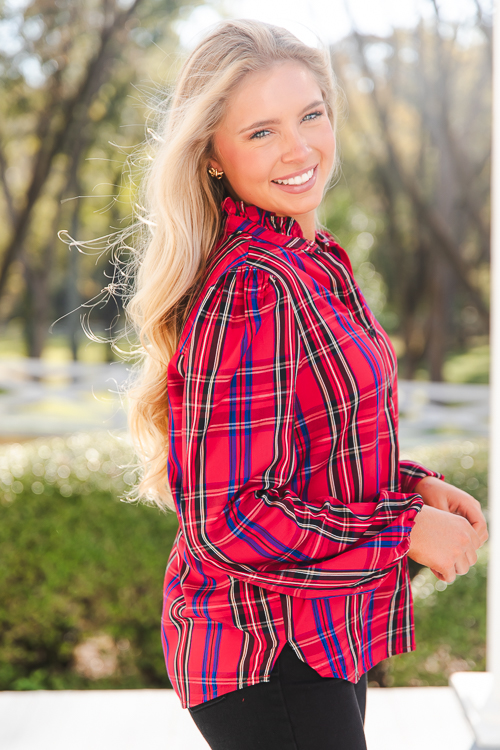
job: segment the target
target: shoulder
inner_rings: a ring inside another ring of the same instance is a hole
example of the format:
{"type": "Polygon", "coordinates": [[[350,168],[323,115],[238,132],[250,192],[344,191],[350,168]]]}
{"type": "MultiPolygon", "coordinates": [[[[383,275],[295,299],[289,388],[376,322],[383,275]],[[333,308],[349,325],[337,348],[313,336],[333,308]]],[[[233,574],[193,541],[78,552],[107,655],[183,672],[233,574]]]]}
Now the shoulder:
{"type": "Polygon", "coordinates": [[[216,371],[225,378],[224,373],[234,373],[242,361],[255,362],[261,367],[274,360],[279,352],[280,356],[301,357],[300,337],[295,313],[296,309],[286,287],[278,277],[247,262],[242,262],[223,273],[208,287],[192,317],[187,323],[178,354],[185,363],[184,376],[189,371],[191,376],[208,375],[216,371]]]}
{"type": "Polygon", "coordinates": [[[188,345],[193,345],[193,340],[205,336],[208,329],[236,333],[243,336],[255,327],[259,327],[264,318],[274,312],[277,308],[291,306],[290,289],[281,277],[273,272],[273,268],[262,267],[252,261],[250,256],[239,259],[207,282],[200,291],[196,301],[184,327],[178,347],[181,352],[188,345]]]}
{"type": "Polygon", "coordinates": [[[219,309],[221,313],[225,311],[234,315],[239,311],[244,311],[246,315],[255,314],[272,301],[276,302],[280,297],[291,296],[291,289],[287,281],[288,270],[280,268],[280,264],[273,258],[267,259],[266,254],[261,248],[252,248],[245,256],[240,258],[211,279],[210,283],[205,286],[204,292],[201,296],[197,316],[206,314],[209,310],[219,309]]]}

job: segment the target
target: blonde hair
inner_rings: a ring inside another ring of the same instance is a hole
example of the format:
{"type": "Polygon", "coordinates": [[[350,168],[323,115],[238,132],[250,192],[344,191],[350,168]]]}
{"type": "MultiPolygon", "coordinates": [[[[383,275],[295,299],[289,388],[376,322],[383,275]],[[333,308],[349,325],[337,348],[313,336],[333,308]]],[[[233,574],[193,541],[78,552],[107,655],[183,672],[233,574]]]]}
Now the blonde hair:
{"type": "Polygon", "coordinates": [[[167,474],[169,432],[167,389],[167,366],[177,347],[184,324],[197,297],[209,256],[218,238],[221,227],[221,202],[225,196],[223,183],[209,176],[207,170],[213,151],[213,137],[224,115],[226,102],[246,74],[266,69],[280,62],[291,61],[302,63],[310,70],[319,85],[330,121],[335,131],[337,90],[328,51],[307,46],[285,29],[254,20],[233,20],[218,24],[189,55],[180,72],[174,91],[168,101],[158,140],[157,150],[144,181],[142,201],[150,231],[143,248],[135,255],[135,290],[126,307],[126,313],[141,338],[141,359],[138,377],[129,391],[129,426],[134,445],[143,465],[141,480],[135,491],[137,497],[154,502],[162,508],[175,509],[167,474]]]}

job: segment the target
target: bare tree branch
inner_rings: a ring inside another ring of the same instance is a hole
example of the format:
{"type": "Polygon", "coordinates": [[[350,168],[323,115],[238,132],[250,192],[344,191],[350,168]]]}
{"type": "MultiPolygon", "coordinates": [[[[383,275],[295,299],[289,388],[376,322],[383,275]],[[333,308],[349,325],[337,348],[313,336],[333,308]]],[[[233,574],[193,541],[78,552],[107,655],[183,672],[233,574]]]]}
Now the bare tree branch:
{"type": "Polygon", "coordinates": [[[108,73],[113,57],[112,46],[118,34],[143,0],[135,0],[128,10],[121,12],[110,22],[102,27],[98,51],[90,61],[85,75],[77,91],[61,107],[61,120],[54,133],[50,133],[50,118],[47,113],[42,121],[47,129],[34,166],[31,182],[27,191],[25,205],[16,218],[11,239],[4,252],[0,269],[0,295],[6,283],[10,266],[20,249],[28,231],[32,210],[39,197],[50,171],[54,159],[57,154],[68,151],[87,117],[87,111],[93,97],[108,73]]]}
{"type": "Polygon", "coordinates": [[[1,181],[6,203],[10,222],[14,226],[16,214],[12,195],[6,177],[7,166],[3,150],[3,149],[0,145],[0,181],[1,181]]]}
{"type": "Polygon", "coordinates": [[[438,20],[440,20],[440,11],[436,0],[431,0],[431,3],[434,9],[435,15],[438,20]]]}
{"type": "MultiPolygon", "coordinates": [[[[471,188],[475,179],[474,169],[467,150],[463,148],[451,126],[450,120],[449,87],[449,71],[453,63],[447,51],[447,46],[438,32],[436,36],[438,63],[436,67],[440,72],[440,76],[433,72],[433,79],[438,85],[439,118],[429,117],[426,105],[420,107],[426,124],[440,148],[444,148],[452,161],[454,170],[458,179],[456,185],[459,190],[461,202],[477,230],[481,249],[481,256],[487,258],[489,254],[490,238],[490,230],[483,220],[479,198],[476,191],[471,188]]],[[[427,98],[427,92],[431,86],[431,82],[427,81],[423,99],[427,98]]],[[[434,1],[437,15],[439,12],[434,1]]]]}
{"type": "Polygon", "coordinates": [[[479,0],[474,0],[476,9],[477,23],[478,26],[482,31],[488,43],[488,50],[489,54],[490,64],[491,65],[493,58],[493,37],[492,26],[485,19],[483,10],[479,0]]]}
{"type": "MultiPolygon", "coordinates": [[[[470,277],[473,269],[465,262],[446,225],[436,211],[425,200],[414,180],[409,177],[399,158],[391,136],[387,111],[382,104],[375,86],[370,94],[385,142],[388,161],[404,190],[415,206],[418,213],[426,223],[434,239],[445,255],[461,283],[467,291],[481,316],[487,325],[489,320],[489,313],[480,292],[474,285],[470,277]]],[[[365,75],[370,76],[370,70],[366,58],[363,41],[360,34],[354,29],[353,35],[356,40],[361,61],[365,75]]]]}

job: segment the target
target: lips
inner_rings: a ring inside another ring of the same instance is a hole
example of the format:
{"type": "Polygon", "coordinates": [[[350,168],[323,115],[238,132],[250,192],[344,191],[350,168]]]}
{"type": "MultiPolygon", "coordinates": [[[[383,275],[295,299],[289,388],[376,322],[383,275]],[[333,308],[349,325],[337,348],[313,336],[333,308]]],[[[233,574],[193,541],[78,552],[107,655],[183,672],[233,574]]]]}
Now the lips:
{"type": "Polygon", "coordinates": [[[282,177],[272,180],[275,184],[296,185],[304,184],[309,181],[312,177],[317,166],[318,165],[314,165],[305,169],[300,170],[282,177]]]}
{"type": "Polygon", "coordinates": [[[290,194],[299,194],[307,192],[313,189],[317,181],[318,169],[318,164],[315,167],[300,171],[295,173],[295,178],[300,179],[300,175],[306,175],[305,182],[300,181],[296,183],[294,177],[289,177],[290,182],[283,182],[280,177],[280,182],[273,180],[271,182],[277,190],[290,194]],[[308,180],[307,176],[312,170],[312,174],[308,180]]]}

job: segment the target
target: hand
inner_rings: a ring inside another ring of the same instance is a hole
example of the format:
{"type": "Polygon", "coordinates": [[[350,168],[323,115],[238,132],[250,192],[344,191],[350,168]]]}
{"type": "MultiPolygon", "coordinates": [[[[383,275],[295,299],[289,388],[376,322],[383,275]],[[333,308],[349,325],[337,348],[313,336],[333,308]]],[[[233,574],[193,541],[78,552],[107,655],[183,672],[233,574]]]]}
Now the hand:
{"type": "Polygon", "coordinates": [[[486,520],[482,512],[480,503],[473,497],[464,491],[435,477],[428,476],[419,481],[414,490],[421,495],[426,505],[463,516],[473,527],[479,537],[481,546],[488,540],[488,534],[486,520]]]}
{"type": "Polygon", "coordinates": [[[465,518],[447,511],[424,505],[418,514],[413,528],[410,535],[410,547],[407,555],[417,562],[430,568],[439,579],[451,584],[457,575],[464,575],[477,560],[476,550],[481,546],[479,536],[471,524],[465,518]]]}

